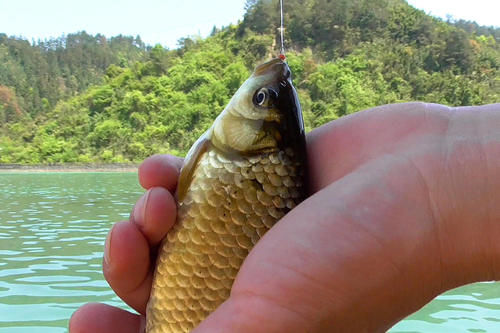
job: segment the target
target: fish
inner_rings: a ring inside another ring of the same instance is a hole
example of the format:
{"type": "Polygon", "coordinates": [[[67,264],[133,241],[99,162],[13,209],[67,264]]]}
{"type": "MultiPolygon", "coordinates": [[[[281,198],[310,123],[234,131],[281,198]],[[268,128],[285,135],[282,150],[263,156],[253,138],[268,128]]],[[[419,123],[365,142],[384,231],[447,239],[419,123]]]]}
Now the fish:
{"type": "Polygon", "coordinates": [[[276,58],[258,66],[247,80],[239,88],[208,130],[197,140],[188,153],[179,176],[176,197],[178,206],[176,223],[159,247],[151,292],[146,311],[146,333],[182,333],[191,331],[229,297],[231,288],[241,265],[252,248],[271,227],[306,197],[306,156],[304,122],[297,93],[292,83],[290,67],[283,59],[276,58]]]}

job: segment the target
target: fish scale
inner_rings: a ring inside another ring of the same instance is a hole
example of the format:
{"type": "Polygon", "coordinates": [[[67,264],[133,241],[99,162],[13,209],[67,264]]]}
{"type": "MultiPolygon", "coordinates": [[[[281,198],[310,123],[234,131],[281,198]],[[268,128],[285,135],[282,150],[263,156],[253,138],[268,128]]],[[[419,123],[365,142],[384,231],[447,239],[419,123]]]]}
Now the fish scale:
{"type": "Polygon", "coordinates": [[[229,297],[231,287],[239,269],[248,253],[267,230],[301,200],[300,178],[302,177],[300,161],[291,152],[280,151],[255,158],[242,158],[236,163],[215,149],[204,154],[195,169],[189,191],[178,205],[178,221],[161,246],[153,288],[148,307],[148,333],[168,333],[189,332],[229,297]],[[285,176],[283,170],[287,170],[286,176],[291,179],[287,188],[299,187],[289,197],[277,188],[287,187],[281,182],[276,181],[274,176],[278,174],[285,176]],[[283,204],[283,200],[286,200],[294,204],[283,204]],[[165,324],[152,326],[151,322],[165,324]]]}

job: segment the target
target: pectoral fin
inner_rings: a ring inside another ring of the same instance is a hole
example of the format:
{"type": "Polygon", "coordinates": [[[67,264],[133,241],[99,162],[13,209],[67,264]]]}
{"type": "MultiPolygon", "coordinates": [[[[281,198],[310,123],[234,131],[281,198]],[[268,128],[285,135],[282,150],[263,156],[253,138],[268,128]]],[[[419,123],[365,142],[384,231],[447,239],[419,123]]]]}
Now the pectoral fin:
{"type": "Polygon", "coordinates": [[[178,202],[181,202],[184,198],[189,188],[192,181],[194,172],[197,166],[199,161],[205,152],[206,153],[210,144],[210,140],[206,136],[202,136],[193,146],[186,157],[185,162],[181,170],[177,187],[177,192],[176,194],[178,202]]]}

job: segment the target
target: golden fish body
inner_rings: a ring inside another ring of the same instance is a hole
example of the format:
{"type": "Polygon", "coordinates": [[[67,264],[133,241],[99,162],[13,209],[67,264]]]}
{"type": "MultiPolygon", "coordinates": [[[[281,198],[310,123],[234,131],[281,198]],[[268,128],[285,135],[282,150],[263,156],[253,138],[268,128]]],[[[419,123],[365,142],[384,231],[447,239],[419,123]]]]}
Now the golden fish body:
{"type": "Polygon", "coordinates": [[[188,155],[180,176],[177,195],[178,199],[178,212],[177,223],[164,240],[159,250],[152,290],[146,313],[147,324],[146,333],[168,333],[189,332],[228,298],[234,280],[247,254],[258,241],[275,223],[304,198],[303,184],[305,155],[304,134],[301,112],[296,93],[291,83],[289,67],[278,58],[258,67],[254,73],[241,87],[210,129],[195,144],[188,155]]]}

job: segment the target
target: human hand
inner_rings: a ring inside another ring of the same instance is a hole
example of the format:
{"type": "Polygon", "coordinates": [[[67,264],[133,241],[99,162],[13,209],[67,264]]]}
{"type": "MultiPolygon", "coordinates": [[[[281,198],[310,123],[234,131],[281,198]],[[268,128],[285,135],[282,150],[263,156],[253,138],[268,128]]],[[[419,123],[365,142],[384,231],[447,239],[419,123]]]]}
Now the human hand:
{"type": "MultiPolygon", "coordinates": [[[[500,105],[452,109],[437,105],[412,103],[385,106],[352,115],[328,124],[310,133],[307,138],[312,196],[293,210],[271,229],[250,253],[235,281],[230,299],[197,328],[195,332],[364,332],[384,331],[443,291],[467,283],[498,278],[500,222],[500,150],[500,105]]],[[[139,172],[142,186],[149,189],[148,200],[139,200],[129,221],[115,225],[106,252],[112,254],[104,264],[105,276],[117,294],[140,313],[144,313],[151,283],[151,261],[149,251],[153,250],[175,220],[175,205],[171,194],[174,190],[180,161],[169,157],[154,157],[144,162],[139,172]]],[[[70,332],[141,332],[141,317],[110,307],[92,304],[82,308],[72,317],[70,332]]]]}

